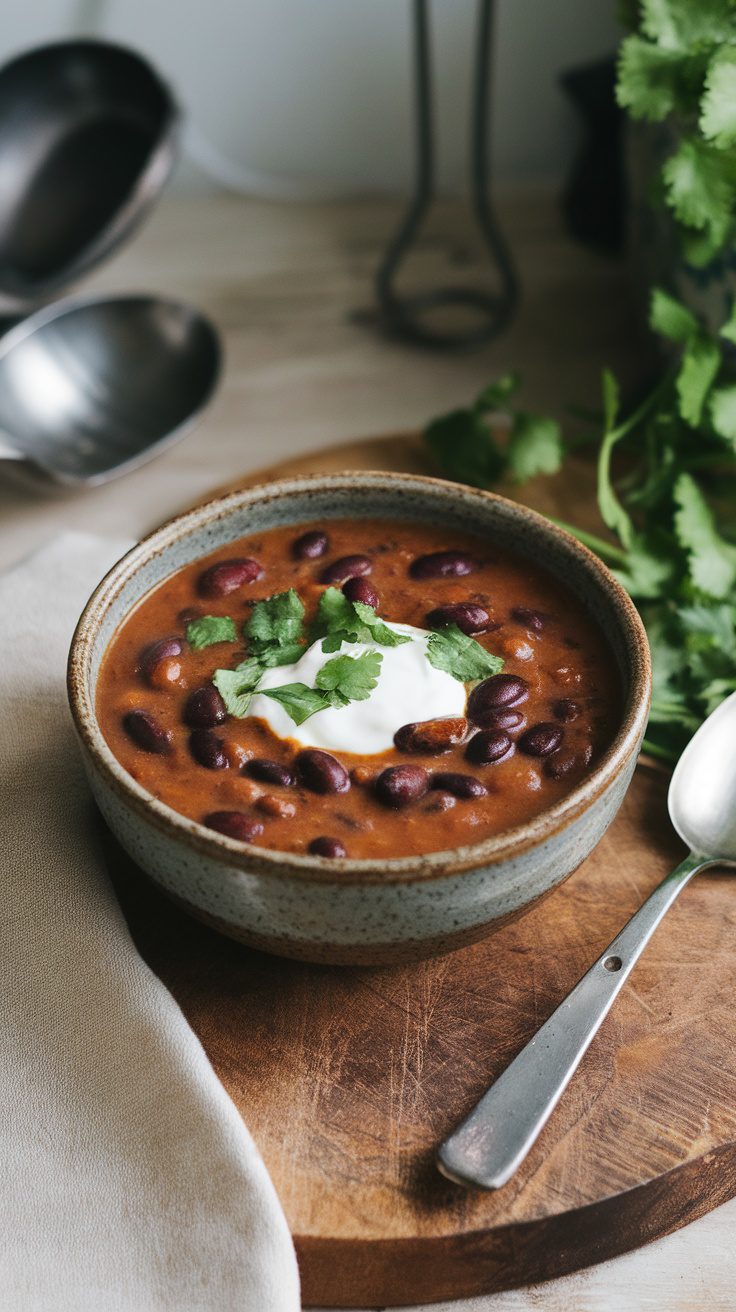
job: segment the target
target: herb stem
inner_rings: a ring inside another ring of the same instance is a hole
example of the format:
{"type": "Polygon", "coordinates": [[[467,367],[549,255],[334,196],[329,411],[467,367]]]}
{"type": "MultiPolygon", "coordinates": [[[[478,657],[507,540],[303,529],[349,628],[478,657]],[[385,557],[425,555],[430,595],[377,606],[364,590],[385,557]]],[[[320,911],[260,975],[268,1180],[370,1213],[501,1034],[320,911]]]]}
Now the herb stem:
{"type": "Polygon", "coordinates": [[[553,523],[576,538],[605,561],[618,565],[624,566],[627,562],[626,552],[621,548],[595,535],[557,518],[552,518],[553,523]]]}

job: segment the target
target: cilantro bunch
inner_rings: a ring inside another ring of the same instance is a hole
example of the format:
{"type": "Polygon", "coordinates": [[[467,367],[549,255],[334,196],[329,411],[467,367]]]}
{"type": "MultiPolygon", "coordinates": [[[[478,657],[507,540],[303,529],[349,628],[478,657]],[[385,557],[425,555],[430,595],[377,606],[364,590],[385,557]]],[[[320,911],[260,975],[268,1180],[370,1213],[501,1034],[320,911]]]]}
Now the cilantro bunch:
{"type": "MultiPolygon", "coordinates": [[[[649,323],[662,342],[667,363],[650,393],[632,413],[621,417],[618,383],[607,370],[603,377],[603,431],[598,449],[597,488],[601,519],[617,540],[608,540],[565,525],[609,564],[635,600],[647,629],[653,657],[653,702],[645,749],[672,764],[697,726],[736,685],[736,307],[716,332],[708,330],[689,309],[664,290],[653,290],[649,323]]],[[[621,44],[617,88],[618,101],[634,119],[671,123],[673,146],[655,183],[655,198],[670,213],[687,264],[717,272],[732,267],[736,229],[736,4],[726,0],[624,0],[630,31],[621,44]]],[[[552,419],[512,411],[509,444],[502,450],[489,429],[489,416],[508,407],[519,380],[513,374],[488,387],[469,409],[455,411],[429,424],[424,437],[434,457],[449,477],[484,487],[505,476],[519,482],[536,474],[557,473],[572,445],[552,419]]]]}

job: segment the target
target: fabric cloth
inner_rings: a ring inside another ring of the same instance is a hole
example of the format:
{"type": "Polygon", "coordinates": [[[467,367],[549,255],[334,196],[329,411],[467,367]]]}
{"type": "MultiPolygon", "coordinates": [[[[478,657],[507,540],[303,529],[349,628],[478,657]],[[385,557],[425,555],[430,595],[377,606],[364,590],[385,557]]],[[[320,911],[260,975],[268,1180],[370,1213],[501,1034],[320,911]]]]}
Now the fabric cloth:
{"type": "Polygon", "coordinates": [[[0,974],[0,1302],[4,1312],[291,1312],[300,1308],[295,1254],[278,1199],[254,1143],[174,1000],[138,955],[112,891],[94,835],[91,801],[66,705],[64,664],[75,621],[93,586],[128,544],[69,533],[0,578],[0,745],[2,889],[0,974]]]}

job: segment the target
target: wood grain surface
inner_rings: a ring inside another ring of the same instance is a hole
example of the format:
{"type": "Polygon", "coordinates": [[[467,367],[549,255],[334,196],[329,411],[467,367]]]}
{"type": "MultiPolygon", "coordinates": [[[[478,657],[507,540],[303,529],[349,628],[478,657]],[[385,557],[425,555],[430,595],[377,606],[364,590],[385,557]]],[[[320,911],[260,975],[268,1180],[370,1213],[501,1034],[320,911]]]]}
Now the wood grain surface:
{"type": "MultiPolygon", "coordinates": [[[[432,1166],[435,1147],[524,1044],[682,852],[666,818],[667,776],[641,765],[619,816],[591,857],[561,888],[521,919],[484,942],[434,961],[398,968],[364,969],[308,966],[251,952],[209,931],[175,909],[136,872],[118,850],[111,853],[118,891],[140,951],[177,998],[259,1146],[295,1236],[307,1305],[354,1307],[416,1304],[513,1287],[558,1275],[618,1254],[673,1230],[736,1194],[736,956],[733,952],[736,900],[726,877],[705,874],[692,883],[658,932],[537,1144],[514,1179],[496,1194],[468,1193],[442,1179],[432,1166]]],[[[333,448],[241,480],[242,486],[284,473],[373,467],[428,471],[417,439],[407,434],[333,448]]],[[[582,461],[569,467],[566,477],[524,487],[524,500],[547,512],[593,528],[592,473],[582,461]]]]}

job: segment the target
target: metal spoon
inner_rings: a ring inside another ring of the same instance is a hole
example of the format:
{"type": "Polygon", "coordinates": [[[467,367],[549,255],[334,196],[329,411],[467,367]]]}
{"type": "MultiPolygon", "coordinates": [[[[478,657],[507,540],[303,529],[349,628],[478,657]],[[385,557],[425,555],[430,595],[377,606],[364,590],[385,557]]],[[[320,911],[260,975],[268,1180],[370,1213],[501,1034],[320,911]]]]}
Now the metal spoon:
{"type": "Polygon", "coordinates": [[[65,301],[39,311],[10,330],[0,343],[0,460],[21,461],[55,482],[69,486],[98,485],[142,463],[185,434],[211,396],[219,374],[221,352],[217,332],[206,318],[186,305],[148,295],[100,300],[65,301]]]}
{"type": "Polygon", "coordinates": [[[553,1111],[589,1045],[662,918],[693,875],[713,865],[736,866],[736,692],[707,718],[687,747],[673,773],[667,803],[672,824],[690,850],[678,867],[661,883],[548,1020],[491,1087],[464,1122],[440,1147],[437,1160],[438,1169],[450,1179],[465,1186],[495,1189],[505,1184],[523,1161],[553,1111]]]}

